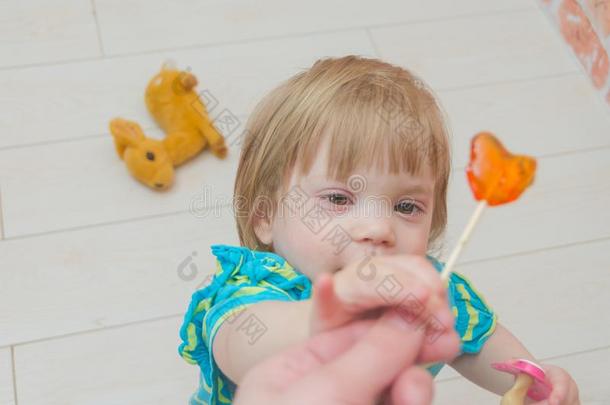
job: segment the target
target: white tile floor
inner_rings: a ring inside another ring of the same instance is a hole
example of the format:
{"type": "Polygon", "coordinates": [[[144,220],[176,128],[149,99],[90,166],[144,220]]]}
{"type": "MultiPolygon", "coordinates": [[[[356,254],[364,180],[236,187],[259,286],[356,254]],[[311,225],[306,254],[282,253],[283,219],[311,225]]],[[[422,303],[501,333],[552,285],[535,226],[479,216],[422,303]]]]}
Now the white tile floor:
{"type": "MultiPolygon", "coordinates": [[[[147,81],[165,59],[172,58],[183,68],[190,67],[219,102],[212,115],[227,107],[244,122],[257,100],[273,86],[321,57],[353,53],[379,57],[415,70],[434,87],[451,120],[455,170],[451,186],[448,236],[443,254],[447,254],[475,205],[463,175],[469,138],[482,128],[496,131],[511,150],[535,155],[540,161],[536,183],[517,203],[486,212],[462,258],[459,270],[469,275],[499,313],[500,319],[540,358],[567,368],[578,382],[584,404],[610,404],[607,363],[610,359],[610,224],[610,108],[599,99],[570,52],[533,0],[490,1],[412,0],[305,2],[226,0],[222,1],[96,0],[4,0],[0,2],[0,292],[0,405],[71,404],[182,404],[196,385],[196,370],[177,357],[178,327],[192,291],[214,267],[208,250],[211,243],[238,243],[229,203],[238,155],[236,147],[223,162],[206,154],[178,170],[176,186],[164,195],[147,190],[131,179],[114,152],[106,124],[118,115],[138,120],[148,132],[157,133],[145,109],[142,94],[147,81]],[[177,265],[191,255],[199,271],[197,279],[186,283],[177,276],[177,265]],[[194,204],[201,207],[196,216],[188,209],[194,204]]],[[[498,398],[477,388],[448,369],[438,377],[436,404],[500,403],[498,398]]]]}

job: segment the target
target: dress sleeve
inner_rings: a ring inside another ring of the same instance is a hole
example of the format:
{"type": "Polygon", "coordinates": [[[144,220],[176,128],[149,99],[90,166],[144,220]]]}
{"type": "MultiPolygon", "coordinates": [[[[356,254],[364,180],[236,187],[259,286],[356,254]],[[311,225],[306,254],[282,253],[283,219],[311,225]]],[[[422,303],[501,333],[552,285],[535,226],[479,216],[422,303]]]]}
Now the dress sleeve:
{"type": "Polygon", "coordinates": [[[455,327],[457,332],[461,339],[461,352],[475,354],[481,351],[484,344],[494,331],[496,326],[497,316],[490,306],[486,302],[484,298],[472,285],[468,279],[459,273],[453,272],[450,277],[449,288],[449,292],[452,304],[452,309],[455,319],[455,327]]]}
{"type": "Polygon", "coordinates": [[[218,330],[223,322],[230,322],[243,331],[251,341],[260,337],[266,328],[253,314],[246,311],[247,307],[258,302],[267,300],[284,301],[295,301],[308,298],[311,293],[311,282],[303,275],[297,272],[284,262],[279,263],[268,258],[260,260],[243,261],[243,257],[232,261],[218,260],[216,273],[210,285],[194,293],[180,330],[181,343],[178,349],[180,356],[189,363],[201,367],[201,384],[209,396],[209,403],[230,403],[235,387],[233,383],[220,370],[213,357],[212,345],[218,330]]]}

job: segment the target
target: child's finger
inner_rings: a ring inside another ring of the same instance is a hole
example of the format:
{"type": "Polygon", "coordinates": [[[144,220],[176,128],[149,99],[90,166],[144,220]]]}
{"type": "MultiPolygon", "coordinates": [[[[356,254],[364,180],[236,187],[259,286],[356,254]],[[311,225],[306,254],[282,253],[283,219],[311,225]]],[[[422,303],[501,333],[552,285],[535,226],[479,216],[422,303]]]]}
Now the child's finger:
{"type": "Polygon", "coordinates": [[[366,310],[381,306],[400,306],[402,310],[409,312],[416,316],[418,311],[430,313],[435,309],[427,303],[430,296],[437,295],[441,297],[446,296],[446,289],[438,274],[425,265],[417,257],[409,255],[399,255],[397,256],[382,256],[368,261],[365,266],[360,265],[344,273],[340,271],[336,276],[338,280],[337,287],[337,293],[339,300],[350,307],[353,311],[366,310]],[[414,263],[409,267],[409,260],[414,263]],[[407,266],[402,262],[407,261],[407,266]]]}
{"type": "Polygon", "coordinates": [[[548,401],[550,405],[558,405],[562,403],[566,398],[568,389],[570,385],[570,378],[568,374],[562,369],[552,366],[542,366],[545,370],[548,379],[552,386],[552,390],[549,396],[548,401]]]}
{"type": "Polygon", "coordinates": [[[321,304],[317,306],[321,309],[330,309],[334,299],[333,282],[331,274],[323,273],[325,274],[320,275],[314,284],[313,297],[317,299],[319,304],[321,304]]]}
{"type": "Polygon", "coordinates": [[[323,274],[315,281],[313,292],[314,317],[312,320],[311,329],[312,335],[340,325],[347,321],[347,316],[344,312],[341,303],[334,290],[333,277],[329,274],[323,274]]]}
{"type": "Polygon", "coordinates": [[[372,276],[360,274],[337,274],[336,291],[338,298],[346,307],[354,312],[389,306],[400,306],[411,312],[424,309],[431,294],[430,287],[419,278],[407,273],[389,274],[380,266],[378,271],[372,276]],[[355,280],[344,280],[349,277],[355,277],[355,280]]]}
{"type": "Polygon", "coordinates": [[[316,314],[320,319],[326,319],[332,316],[332,312],[338,302],[336,297],[332,283],[332,277],[327,274],[322,274],[314,284],[313,293],[313,297],[316,314]]]}
{"type": "Polygon", "coordinates": [[[392,267],[400,269],[402,273],[409,273],[413,274],[427,286],[432,293],[444,294],[445,289],[444,284],[441,280],[439,273],[435,270],[433,265],[424,257],[413,255],[389,255],[378,257],[379,261],[391,265],[392,267]]]}

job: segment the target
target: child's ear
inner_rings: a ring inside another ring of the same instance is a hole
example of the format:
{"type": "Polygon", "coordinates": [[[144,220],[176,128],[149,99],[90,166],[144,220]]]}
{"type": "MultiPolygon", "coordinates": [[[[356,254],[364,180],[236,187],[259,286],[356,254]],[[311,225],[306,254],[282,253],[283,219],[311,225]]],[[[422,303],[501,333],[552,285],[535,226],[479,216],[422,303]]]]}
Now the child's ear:
{"type": "Polygon", "coordinates": [[[135,147],[145,139],[145,137],[140,127],[137,123],[119,118],[112,120],[109,125],[111,133],[114,138],[115,148],[120,158],[122,158],[126,148],[129,147],[135,147]]]}
{"type": "Polygon", "coordinates": [[[273,241],[272,232],[272,224],[268,219],[264,218],[256,218],[254,224],[254,231],[257,237],[260,241],[266,245],[270,245],[273,241]]]}
{"type": "Polygon", "coordinates": [[[264,198],[258,199],[258,197],[255,201],[253,209],[254,210],[253,227],[255,234],[260,241],[266,245],[270,245],[273,241],[271,209],[271,200],[264,198]]]}

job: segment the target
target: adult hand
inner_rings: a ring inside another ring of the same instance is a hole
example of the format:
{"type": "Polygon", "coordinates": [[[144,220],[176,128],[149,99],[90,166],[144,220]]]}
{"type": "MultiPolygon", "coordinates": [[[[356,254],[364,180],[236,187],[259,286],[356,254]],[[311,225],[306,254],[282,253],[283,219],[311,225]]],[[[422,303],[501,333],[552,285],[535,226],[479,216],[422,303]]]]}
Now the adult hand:
{"type": "MultiPolygon", "coordinates": [[[[304,343],[291,348],[260,363],[249,371],[238,388],[234,402],[235,405],[277,404],[333,404],[368,405],[376,403],[382,393],[387,392],[393,404],[430,404],[432,399],[432,378],[427,370],[414,364],[425,346],[427,346],[427,360],[450,362],[459,352],[459,339],[453,328],[453,317],[447,304],[446,312],[442,312],[436,317],[450,329],[432,342],[426,340],[426,328],[418,327],[392,308],[387,309],[379,319],[369,319],[357,320],[339,328],[327,331],[314,336],[304,343]]],[[[322,281],[322,289],[326,288],[322,281]]]]}

